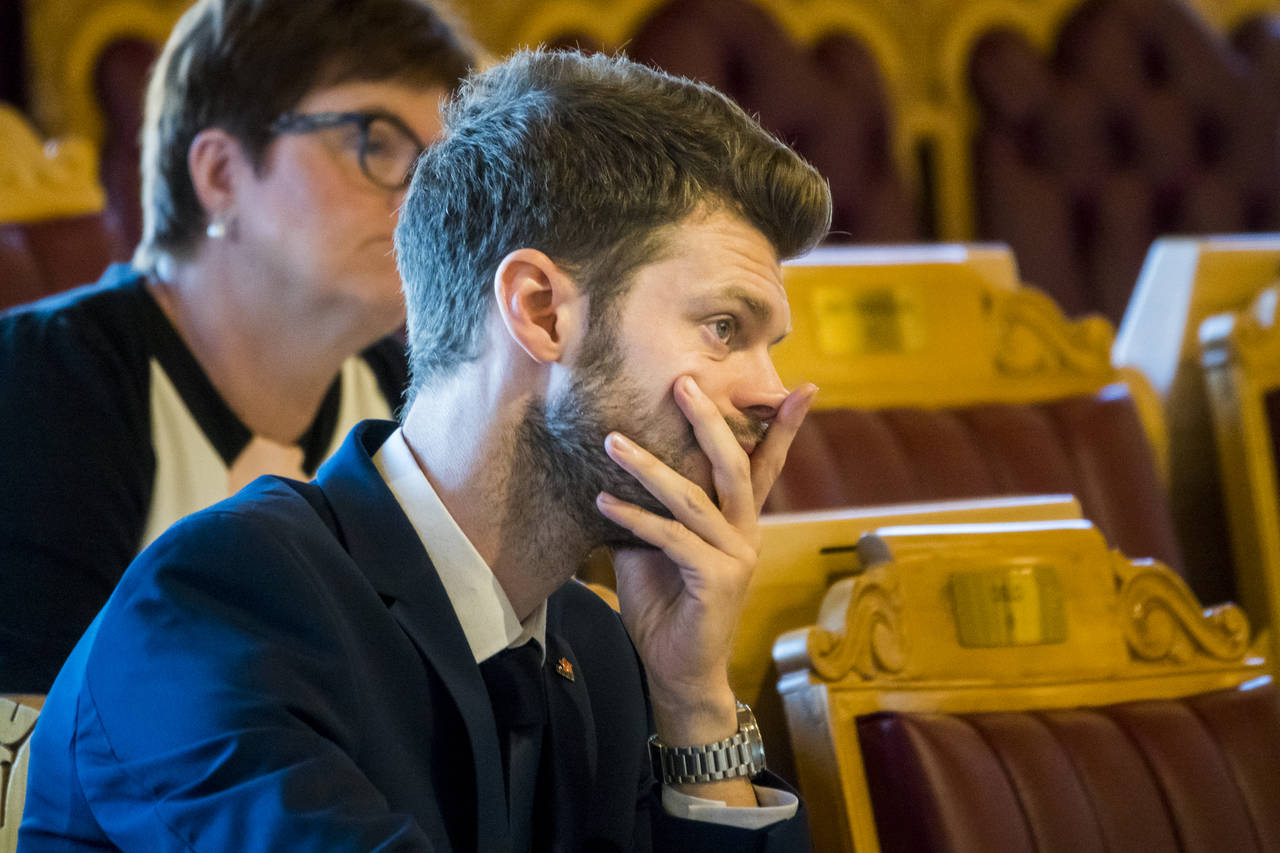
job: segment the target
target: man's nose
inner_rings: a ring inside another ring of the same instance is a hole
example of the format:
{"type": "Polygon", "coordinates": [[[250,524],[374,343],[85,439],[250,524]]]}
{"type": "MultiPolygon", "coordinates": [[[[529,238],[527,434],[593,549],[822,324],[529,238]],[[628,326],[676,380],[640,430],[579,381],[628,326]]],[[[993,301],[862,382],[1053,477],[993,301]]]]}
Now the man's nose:
{"type": "Polygon", "coordinates": [[[754,359],[747,366],[734,389],[733,404],[737,410],[766,423],[771,422],[776,416],[788,392],[776,370],[771,357],[766,352],[754,359]]]}

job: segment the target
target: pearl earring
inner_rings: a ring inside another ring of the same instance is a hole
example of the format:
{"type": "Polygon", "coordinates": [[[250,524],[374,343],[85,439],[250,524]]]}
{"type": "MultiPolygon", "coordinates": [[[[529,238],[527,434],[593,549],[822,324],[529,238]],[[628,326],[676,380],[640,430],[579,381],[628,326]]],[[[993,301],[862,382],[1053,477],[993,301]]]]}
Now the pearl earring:
{"type": "Polygon", "coordinates": [[[210,221],[206,228],[206,236],[210,239],[222,239],[226,237],[228,232],[227,223],[220,217],[210,221]]]}

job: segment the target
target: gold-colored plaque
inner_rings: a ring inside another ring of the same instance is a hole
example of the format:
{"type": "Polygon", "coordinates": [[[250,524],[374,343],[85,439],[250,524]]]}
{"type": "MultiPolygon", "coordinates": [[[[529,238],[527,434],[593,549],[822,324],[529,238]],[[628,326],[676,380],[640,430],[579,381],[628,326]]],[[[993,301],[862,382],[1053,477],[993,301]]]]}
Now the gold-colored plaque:
{"type": "Polygon", "coordinates": [[[1049,565],[1033,565],[986,571],[956,573],[951,576],[950,587],[954,605],[959,644],[964,647],[981,648],[1063,643],[1067,636],[1064,602],[1056,570],[1049,565]]]}

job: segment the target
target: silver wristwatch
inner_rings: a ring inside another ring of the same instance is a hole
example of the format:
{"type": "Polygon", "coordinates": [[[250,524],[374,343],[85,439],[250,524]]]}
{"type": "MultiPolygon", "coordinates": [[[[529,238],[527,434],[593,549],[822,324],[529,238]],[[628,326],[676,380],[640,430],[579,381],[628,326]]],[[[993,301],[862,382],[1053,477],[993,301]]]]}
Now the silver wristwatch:
{"type": "Polygon", "coordinates": [[[650,752],[655,774],[665,784],[694,784],[729,779],[743,776],[752,777],[765,769],[764,748],[759,729],[751,709],[745,703],[737,702],[738,731],[728,738],[711,744],[692,746],[670,746],[663,744],[655,733],[649,740],[650,752]]]}

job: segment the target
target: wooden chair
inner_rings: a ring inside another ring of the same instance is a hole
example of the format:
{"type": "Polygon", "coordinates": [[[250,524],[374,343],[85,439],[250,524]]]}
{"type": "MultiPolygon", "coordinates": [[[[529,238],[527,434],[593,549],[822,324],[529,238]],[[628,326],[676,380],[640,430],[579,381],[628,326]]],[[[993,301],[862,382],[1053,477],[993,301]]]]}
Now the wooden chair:
{"type": "Polygon", "coordinates": [[[1008,249],[939,246],[928,250],[824,249],[784,268],[792,313],[792,333],[774,349],[774,361],[785,383],[815,381],[821,390],[795,442],[766,508],[779,512],[1011,494],[1068,493],[1078,496],[1085,515],[1125,552],[1155,557],[1183,571],[1165,492],[1166,442],[1159,402],[1139,372],[1111,365],[1112,327],[1099,317],[1068,321],[1044,293],[1019,285],[1008,249]],[[990,255],[1003,258],[1005,274],[989,274],[990,255]]]}
{"type": "Polygon", "coordinates": [[[0,853],[14,853],[17,848],[17,839],[26,789],[26,779],[29,756],[29,740],[45,696],[21,695],[0,696],[0,853]]]}
{"type": "Polygon", "coordinates": [[[103,222],[104,194],[97,181],[96,158],[90,145],[77,137],[45,143],[19,111],[0,103],[0,179],[0,309],[95,280],[112,257],[115,245],[103,222]]]}
{"type": "MultiPolygon", "coordinates": [[[[1080,503],[1068,495],[1037,495],[933,502],[766,515],[761,518],[761,554],[746,595],[729,662],[729,677],[736,696],[752,707],[760,723],[770,766],[792,781],[796,779],[786,721],[776,689],[777,675],[771,656],[772,641],[782,632],[808,624],[832,580],[849,573],[852,549],[863,533],[889,524],[1080,519],[1080,503]],[[823,556],[822,563],[806,563],[800,558],[815,547],[823,556]]],[[[608,553],[599,549],[579,572],[577,577],[615,609],[619,609],[615,579],[608,553]]]]}
{"type": "Polygon", "coordinates": [[[1257,296],[1251,309],[1208,318],[1201,327],[1202,355],[1231,536],[1239,599],[1255,625],[1269,633],[1275,644],[1280,613],[1280,480],[1277,476],[1277,442],[1280,438],[1280,331],[1277,327],[1276,308],[1280,290],[1268,287],[1257,296]]]}
{"type": "MultiPolygon", "coordinates": [[[[1280,766],[1280,702],[1262,659],[1251,651],[1247,618],[1232,604],[1204,610],[1174,572],[1151,560],[1131,560],[1109,549],[1096,528],[1083,521],[881,528],[857,544],[856,573],[831,585],[814,625],[782,635],[773,650],[816,848],[825,851],[1031,851],[1036,850],[1251,851],[1280,846],[1280,809],[1275,798],[1280,766]]],[[[820,551],[812,547],[805,561],[822,562],[820,551]]]]}
{"type": "Polygon", "coordinates": [[[1209,402],[1201,363],[1199,329],[1210,315],[1245,310],[1261,290],[1280,279],[1280,234],[1169,238],[1157,240],[1149,251],[1113,346],[1113,362],[1141,370],[1159,396],[1168,428],[1170,465],[1170,504],[1183,558],[1197,569],[1197,593],[1205,601],[1239,600],[1233,581],[1235,571],[1209,402]]]}
{"type": "Polygon", "coordinates": [[[932,502],[767,515],[761,518],[761,554],[746,595],[729,662],[730,681],[736,695],[753,708],[760,723],[769,765],[787,779],[796,780],[787,723],[776,687],[778,676],[771,655],[773,640],[783,632],[809,624],[831,582],[854,571],[854,547],[864,533],[885,525],[910,524],[1080,519],[1080,504],[1070,495],[1039,495],[932,502]],[[821,557],[817,562],[803,559],[815,551],[821,557]]]}
{"type": "Polygon", "coordinates": [[[101,181],[108,194],[103,218],[119,248],[112,258],[125,261],[141,234],[139,143],[146,81],[149,70],[177,19],[191,4],[191,0],[44,0],[26,5],[26,24],[31,73],[31,110],[43,131],[60,136],[73,135],[90,141],[101,165],[101,181]]]}

